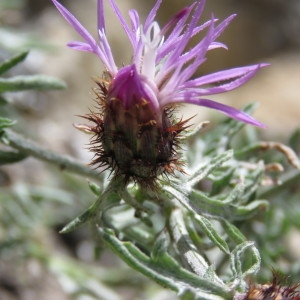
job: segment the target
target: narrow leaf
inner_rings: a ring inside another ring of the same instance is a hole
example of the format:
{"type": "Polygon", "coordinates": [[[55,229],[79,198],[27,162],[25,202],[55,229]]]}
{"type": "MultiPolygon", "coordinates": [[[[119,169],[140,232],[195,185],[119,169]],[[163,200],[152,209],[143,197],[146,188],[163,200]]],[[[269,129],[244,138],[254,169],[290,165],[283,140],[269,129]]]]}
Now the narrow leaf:
{"type": "Polygon", "coordinates": [[[236,226],[225,220],[223,220],[221,221],[223,226],[222,227],[228,235],[230,239],[234,241],[235,243],[240,244],[246,241],[246,237],[242,234],[236,226]]]}
{"type": "Polygon", "coordinates": [[[43,75],[34,75],[30,76],[29,75],[25,76],[16,76],[12,78],[6,78],[8,79],[0,78],[0,93],[7,92],[13,92],[27,90],[52,90],[63,89],[67,86],[64,82],[54,77],[43,75]]]}
{"type": "Polygon", "coordinates": [[[258,251],[254,245],[254,242],[252,242],[246,241],[246,242],[239,244],[232,252],[230,257],[231,263],[231,267],[233,274],[234,278],[239,279],[239,281],[243,281],[244,278],[249,275],[252,275],[258,272],[260,268],[261,260],[260,256],[258,251]],[[245,267],[242,262],[245,261],[245,257],[249,258],[251,257],[252,264],[248,267],[249,266],[245,267]]]}
{"type": "Polygon", "coordinates": [[[123,242],[118,239],[112,230],[98,227],[98,233],[116,254],[132,268],[138,271],[159,284],[176,292],[180,295],[184,294],[188,290],[195,296],[194,299],[205,300],[219,300],[232,298],[231,291],[225,285],[221,286],[217,283],[198,276],[184,269],[170,256],[166,253],[158,257],[154,261],[142,252],[134,245],[130,242],[123,242]]]}
{"type": "Polygon", "coordinates": [[[9,101],[1,95],[0,96],[0,106],[3,105],[5,105],[9,103],[9,101]]]}
{"type": "Polygon", "coordinates": [[[219,167],[225,162],[229,160],[233,157],[233,150],[229,150],[215,157],[210,161],[204,165],[199,168],[190,178],[188,182],[188,186],[193,186],[212,172],[215,168],[219,167]]]}
{"type": "Polygon", "coordinates": [[[24,60],[27,56],[29,52],[27,51],[23,52],[22,52],[6,60],[0,64],[0,75],[4,73],[16,65],[24,60]]]}
{"type": "Polygon", "coordinates": [[[106,210],[110,209],[119,203],[121,199],[118,192],[123,186],[124,181],[122,176],[114,179],[110,183],[103,192],[93,204],[83,213],[74,219],[65,226],[60,232],[63,234],[72,231],[87,222],[92,222],[98,214],[105,214],[106,210]]]}
{"type": "Polygon", "coordinates": [[[59,233],[64,234],[68,233],[76,229],[87,222],[92,219],[95,215],[94,211],[90,208],[83,213],[74,219],[62,228],[59,232],[59,233]]]}
{"type": "Polygon", "coordinates": [[[231,219],[236,220],[245,220],[250,218],[257,214],[257,213],[261,211],[265,211],[269,206],[269,202],[265,200],[257,200],[250,202],[248,205],[235,207],[235,210],[233,211],[234,217],[231,219]]]}
{"type": "Polygon", "coordinates": [[[89,180],[88,184],[90,189],[93,193],[95,196],[99,197],[101,194],[101,189],[99,185],[93,182],[90,182],[89,180]]]}
{"type": "Polygon", "coordinates": [[[226,242],[218,233],[215,229],[210,221],[206,218],[202,216],[196,214],[195,219],[200,226],[201,228],[213,243],[222,251],[227,254],[229,254],[229,248],[226,242]]]}
{"type": "Polygon", "coordinates": [[[9,151],[4,151],[0,150],[0,165],[2,165],[14,163],[18,162],[26,158],[27,156],[27,155],[21,152],[9,151]]]}
{"type": "Polygon", "coordinates": [[[179,253],[182,253],[182,258],[191,269],[199,276],[204,276],[208,269],[209,265],[202,256],[198,252],[196,247],[193,243],[189,235],[186,227],[184,221],[183,213],[181,209],[176,209],[172,211],[170,218],[170,225],[169,225],[174,242],[175,247],[177,248],[179,253]]]}
{"type": "Polygon", "coordinates": [[[152,252],[151,253],[151,257],[154,261],[156,260],[168,251],[168,248],[171,242],[170,241],[170,237],[165,230],[162,230],[160,234],[156,237],[152,252]]]}
{"type": "Polygon", "coordinates": [[[7,128],[13,126],[15,123],[16,122],[7,118],[0,117],[0,130],[4,130],[2,129],[7,128]]]}

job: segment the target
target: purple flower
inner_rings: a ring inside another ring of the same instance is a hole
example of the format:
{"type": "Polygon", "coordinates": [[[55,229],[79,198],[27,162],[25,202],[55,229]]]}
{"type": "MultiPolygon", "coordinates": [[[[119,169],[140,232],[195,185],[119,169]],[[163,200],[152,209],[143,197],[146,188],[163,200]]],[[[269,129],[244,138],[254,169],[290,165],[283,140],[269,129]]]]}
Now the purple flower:
{"type": "Polygon", "coordinates": [[[98,0],[98,42],[68,10],[55,0],[51,0],[64,17],[81,36],[86,42],[72,41],[67,46],[77,50],[91,52],[99,57],[118,89],[118,93],[124,97],[125,105],[129,105],[134,102],[135,97],[125,97],[129,93],[133,93],[127,86],[136,87],[136,93],[150,101],[154,109],[161,110],[169,104],[184,103],[189,103],[216,109],[235,119],[257,126],[264,127],[264,125],[243,112],[229,106],[207,99],[206,96],[225,92],[235,89],[249,80],[259,69],[268,64],[259,64],[225,70],[202,76],[197,78],[192,78],[196,71],[206,59],[206,54],[209,50],[222,47],[226,49],[226,45],[215,41],[236,15],[232,15],[217,25],[217,19],[213,18],[202,25],[197,25],[205,4],[205,0],[196,1],[191,5],[178,12],[162,29],[155,20],[156,14],[162,0],[158,0],[143,25],[136,10],[129,10],[131,25],[127,24],[121,13],[113,0],[109,0],[110,4],[118,18],[132,46],[133,52],[132,61],[129,66],[118,68],[115,63],[106,34],[104,17],[103,0],[98,0]],[[186,50],[187,45],[191,38],[204,29],[208,29],[205,37],[195,46],[186,50]]]}
{"type": "Polygon", "coordinates": [[[98,36],[97,41],[70,12],[55,0],[51,0],[63,16],[79,34],[85,42],[73,41],[67,45],[76,50],[91,52],[97,55],[104,65],[106,70],[102,79],[97,82],[99,89],[96,93],[100,109],[98,113],[93,113],[85,117],[97,125],[93,127],[83,127],[95,134],[91,149],[95,154],[95,158],[92,163],[109,168],[117,175],[125,175],[127,179],[132,179],[142,184],[152,186],[158,175],[165,173],[172,173],[176,170],[182,171],[180,162],[177,155],[178,136],[186,127],[186,121],[176,121],[172,116],[172,106],[182,103],[188,103],[215,109],[235,119],[257,126],[265,126],[247,114],[232,107],[207,99],[207,96],[233,90],[248,81],[259,69],[268,64],[259,64],[225,70],[195,78],[194,74],[206,59],[206,53],[210,50],[217,48],[227,48],[216,40],[234,17],[234,14],[218,24],[218,20],[213,17],[200,26],[198,22],[204,8],[205,0],[196,1],[176,14],[162,29],[155,20],[156,14],[162,0],[158,0],[143,24],[136,10],[129,10],[130,26],[126,22],[114,1],[109,0],[111,6],[119,20],[132,46],[132,60],[129,65],[118,68],[115,63],[106,34],[104,17],[103,0],[98,0],[98,36]],[[188,42],[202,30],[206,30],[206,36],[196,45],[188,48],[188,42]]]}

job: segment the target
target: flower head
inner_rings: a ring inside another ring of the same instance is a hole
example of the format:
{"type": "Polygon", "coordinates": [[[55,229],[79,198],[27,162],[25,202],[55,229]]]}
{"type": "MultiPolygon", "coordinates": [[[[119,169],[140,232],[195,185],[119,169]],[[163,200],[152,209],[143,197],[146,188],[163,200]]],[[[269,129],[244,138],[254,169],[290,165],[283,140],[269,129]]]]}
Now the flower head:
{"type": "Polygon", "coordinates": [[[126,174],[131,178],[142,183],[150,178],[154,180],[160,173],[171,172],[175,169],[181,169],[175,149],[178,136],[185,127],[186,121],[177,122],[171,117],[170,106],[182,103],[188,103],[215,109],[220,111],[235,119],[257,126],[264,126],[247,114],[234,108],[206,98],[207,96],[233,90],[246,82],[262,67],[267,64],[261,64],[235,68],[221,71],[195,78],[193,77],[196,71],[206,59],[206,53],[210,50],[217,48],[226,48],[225,45],[216,41],[233,18],[234,14],[218,24],[218,20],[213,17],[203,24],[198,24],[201,15],[205,4],[205,0],[199,0],[184,8],[171,19],[162,29],[155,20],[156,14],[162,0],[158,0],[150,12],[144,23],[142,23],[136,10],[129,10],[130,26],[124,19],[114,0],[109,0],[110,4],[121,24],[133,48],[132,60],[129,65],[118,68],[115,62],[106,34],[104,15],[103,0],[98,0],[98,36],[97,40],[89,33],[73,15],[56,0],[52,0],[56,7],[64,17],[82,37],[84,42],[74,41],[67,44],[71,48],[96,54],[102,62],[106,70],[103,78],[97,82],[99,87],[97,94],[101,109],[99,115],[92,114],[86,117],[97,125],[89,129],[96,134],[95,145],[92,149],[96,154],[95,163],[102,165],[107,165],[121,174],[126,174]],[[191,39],[205,29],[206,35],[198,44],[188,49],[188,44],[191,39]]]}

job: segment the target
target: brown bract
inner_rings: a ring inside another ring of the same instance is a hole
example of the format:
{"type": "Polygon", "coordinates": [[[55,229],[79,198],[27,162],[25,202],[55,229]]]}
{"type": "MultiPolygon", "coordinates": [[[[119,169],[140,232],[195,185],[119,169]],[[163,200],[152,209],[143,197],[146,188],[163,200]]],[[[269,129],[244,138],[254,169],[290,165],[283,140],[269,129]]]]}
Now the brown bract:
{"type": "Polygon", "coordinates": [[[285,286],[280,283],[286,278],[280,278],[275,272],[273,275],[273,279],[272,283],[264,284],[263,285],[259,284],[251,284],[248,292],[246,296],[245,300],[300,300],[300,291],[297,290],[300,284],[292,285],[285,286]]]}

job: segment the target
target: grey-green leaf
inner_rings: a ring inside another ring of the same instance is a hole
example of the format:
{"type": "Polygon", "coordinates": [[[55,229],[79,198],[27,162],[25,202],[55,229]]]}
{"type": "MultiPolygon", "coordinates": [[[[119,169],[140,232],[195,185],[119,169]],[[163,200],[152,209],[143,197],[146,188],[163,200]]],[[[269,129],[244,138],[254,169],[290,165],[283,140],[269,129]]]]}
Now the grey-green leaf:
{"type": "Polygon", "coordinates": [[[78,216],[62,228],[59,233],[64,234],[68,233],[76,229],[87,222],[94,218],[95,214],[94,210],[90,207],[90,208],[85,211],[85,212],[78,216]]]}
{"type": "Polygon", "coordinates": [[[226,220],[222,220],[222,226],[223,228],[230,238],[230,239],[234,241],[235,243],[240,244],[246,241],[246,237],[241,233],[237,227],[226,220]]]}
{"type": "Polygon", "coordinates": [[[196,215],[195,218],[195,219],[200,226],[201,228],[213,243],[218,246],[220,250],[227,254],[229,253],[229,249],[228,245],[225,240],[221,237],[213,226],[211,222],[206,218],[200,215],[196,215]]]}
{"type": "Polygon", "coordinates": [[[43,75],[30,75],[25,76],[17,76],[10,78],[5,78],[7,79],[1,78],[0,81],[0,93],[7,92],[14,92],[28,90],[52,90],[63,89],[67,86],[63,81],[58,79],[54,77],[43,75]]]}
{"type": "Polygon", "coordinates": [[[118,239],[112,230],[98,227],[98,233],[109,246],[116,253],[131,267],[165,287],[177,292],[180,297],[188,290],[194,297],[194,299],[211,300],[232,299],[232,293],[230,289],[225,286],[221,286],[217,283],[196,275],[182,268],[171,256],[166,253],[153,260],[130,242],[123,242],[118,239]]]}
{"type": "Polygon", "coordinates": [[[0,106],[8,104],[9,102],[6,98],[1,95],[0,96],[0,106]]]}
{"type": "Polygon", "coordinates": [[[13,163],[18,162],[26,158],[27,156],[27,155],[21,152],[11,151],[4,151],[0,150],[0,165],[10,164],[13,163]]]}
{"type": "Polygon", "coordinates": [[[16,65],[21,62],[27,57],[28,53],[28,51],[24,51],[6,60],[0,64],[0,75],[4,73],[12,68],[16,65]]]}
{"type": "Polygon", "coordinates": [[[92,192],[93,192],[95,196],[99,197],[101,194],[101,187],[97,184],[93,182],[88,182],[89,187],[92,192]]]}
{"type": "Polygon", "coordinates": [[[4,129],[5,128],[11,127],[11,126],[15,124],[15,121],[8,119],[9,118],[0,117],[0,131],[4,129]]]}
{"type": "Polygon", "coordinates": [[[257,249],[254,245],[254,242],[248,241],[246,241],[236,246],[236,247],[232,252],[230,257],[231,263],[231,267],[233,274],[234,278],[238,279],[239,280],[241,284],[243,280],[243,279],[250,275],[252,275],[258,272],[260,268],[261,260],[260,255],[257,249]],[[246,256],[251,263],[250,266],[242,264],[245,261],[244,256],[246,256]]]}

